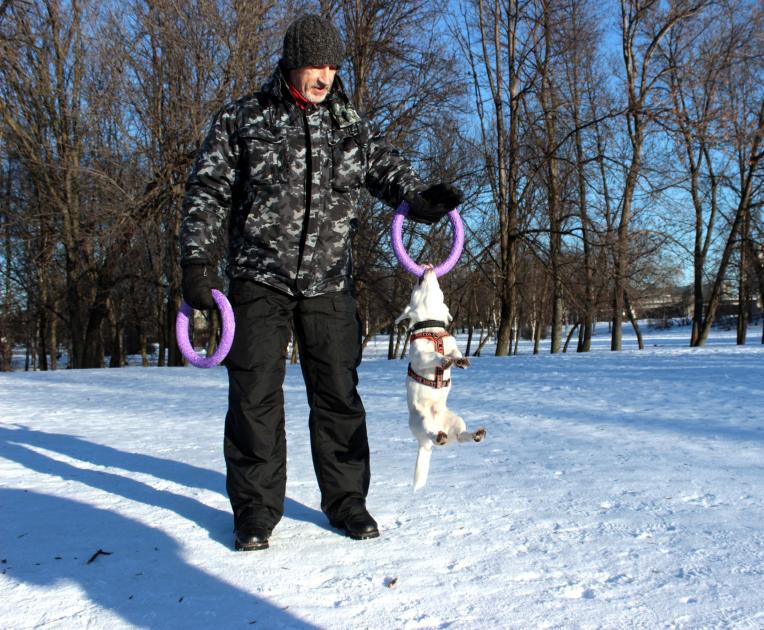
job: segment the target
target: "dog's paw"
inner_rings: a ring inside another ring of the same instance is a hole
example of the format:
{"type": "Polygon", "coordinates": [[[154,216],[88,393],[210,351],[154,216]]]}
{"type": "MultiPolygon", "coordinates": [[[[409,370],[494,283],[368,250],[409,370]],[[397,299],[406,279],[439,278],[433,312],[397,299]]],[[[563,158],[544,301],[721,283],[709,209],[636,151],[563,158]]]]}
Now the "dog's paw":
{"type": "Polygon", "coordinates": [[[441,446],[446,444],[448,440],[448,434],[442,431],[439,431],[437,435],[435,440],[436,444],[441,445],[441,446]]]}
{"type": "Polygon", "coordinates": [[[448,369],[453,365],[454,361],[448,357],[444,357],[441,361],[441,367],[444,369],[448,369]]]}
{"type": "Polygon", "coordinates": [[[468,357],[464,357],[457,359],[454,363],[454,365],[458,368],[462,368],[462,369],[466,368],[470,366],[470,361],[468,357]]]}
{"type": "Polygon", "coordinates": [[[473,439],[476,442],[480,442],[484,439],[486,435],[486,430],[483,428],[481,428],[476,431],[475,431],[473,439]]]}

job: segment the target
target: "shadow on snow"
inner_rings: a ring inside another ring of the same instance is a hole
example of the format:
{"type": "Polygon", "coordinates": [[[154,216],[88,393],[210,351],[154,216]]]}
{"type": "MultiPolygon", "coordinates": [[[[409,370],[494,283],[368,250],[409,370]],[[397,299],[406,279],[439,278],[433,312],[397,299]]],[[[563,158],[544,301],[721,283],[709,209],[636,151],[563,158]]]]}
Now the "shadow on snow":
{"type": "MultiPolygon", "coordinates": [[[[160,458],[145,454],[123,451],[67,434],[42,432],[21,426],[17,428],[0,427],[0,455],[40,473],[57,475],[64,479],[75,481],[142,503],[170,510],[204,528],[214,540],[226,545],[230,544],[231,537],[232,517],[230,513],[204,504],[193,498],[177,494],[165,489],[157,489],[116,472],[82,469],[39,453],[33,448],[41,448],[95,465],[146,474],[187,487],[200,488],[225,495],[225,477],[219,472],[178,461],[160,458]]],[[[287,497],[285,503],[285,517],[294,520],[308,522],[332,532],[323,513],[287,497]]]]}
{"type": "MultiPolygon", "coordinates": [[[[5,549],[3,553],[6,577],[43,587],[59,586],[62,581],[76,583],[96,605],[112,611],[131,625],[148,628],[250,627],[254,623],[268,627],[301,628],[314,627],[270,603],[206,573],[184,561],[181,548],[176,541],[159,529],[140,523],[121,515],[69,499],[24,490],[0,488],[0,507],[4,516],[0,524],[5,549]],[[87,563],[99,549],[104,552],[87,563]]],[[[65,622],[69,620],[86,623],[81,617],[89,607],[83,602],[69,598],[57,609],[34,605],[39,618],[33,623],[65,622]]],[[[7,609],[4,614],[9,616],[13,613],[7,609]]]]}
{"type": "MultiPolygon", "coordinates": [[[[72,500],[20,489],[0,488],[0,530],[4,544],[4,567],[11,578],[48,587],[62,580],[76,581],[96,604],[110,609],[134,625],[145,627],[206,627],[216,624],[225,627],[247,627],[254,622],[289,628],[312,627],[271,604],[214,577],[185,562],[178,542],[162,531],[113,512],[72,500]],[[86,564],[91,555],[99,549],[112,553],[86,564]]],[[[143,454],[122,451],[71,435],[0,426],[0,455],[38,473],[56,476],[157,508],[169,510],[206,530],[210,538],[230,549],[232,516],[229,511],[212,507],[196,499],[128,477],[125,471],[147,474],[183,486],[224,493],[224,475],[213,470],[143,454]],[[84,469],[36,450],[41,449],[116,471],[84,469]]],[[[288,498],[285,507],[285,517],[330,529],[323,513],[288,498]]],[[[60,612],[51,612],[46,618],[60,616],[60,612]]]]}

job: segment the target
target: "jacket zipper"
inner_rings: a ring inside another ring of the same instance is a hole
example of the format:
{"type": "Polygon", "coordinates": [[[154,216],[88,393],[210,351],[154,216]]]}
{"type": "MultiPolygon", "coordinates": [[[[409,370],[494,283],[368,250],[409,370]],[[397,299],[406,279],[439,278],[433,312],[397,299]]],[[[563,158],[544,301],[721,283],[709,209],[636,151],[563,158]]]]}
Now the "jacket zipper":
{"type": "Polygon", "coordinates": [[[301,234],[299,244],[298,261],[295,282],[297,292],[302,293],[299,285],[299,281],[305,246],[308,232],[310,217],[312,190],[312,166],[313,160],[310,136],[310,129],[307,118],[306,111],[301,111],[305,135],[306,159],[305,192],[304,214],[301,234]]]}

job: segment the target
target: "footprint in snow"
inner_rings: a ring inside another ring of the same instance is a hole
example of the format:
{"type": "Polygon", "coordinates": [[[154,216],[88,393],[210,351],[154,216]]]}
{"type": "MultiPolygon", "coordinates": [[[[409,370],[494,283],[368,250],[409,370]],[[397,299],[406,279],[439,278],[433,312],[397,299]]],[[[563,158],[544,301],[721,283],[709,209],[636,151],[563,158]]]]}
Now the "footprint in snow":
{"type": "Polygon", "coordinates": [[[569,599],[593,599],[595,596],[593,589],[584,587],[577,585],[562,591],[562,597],[569,599]]]}

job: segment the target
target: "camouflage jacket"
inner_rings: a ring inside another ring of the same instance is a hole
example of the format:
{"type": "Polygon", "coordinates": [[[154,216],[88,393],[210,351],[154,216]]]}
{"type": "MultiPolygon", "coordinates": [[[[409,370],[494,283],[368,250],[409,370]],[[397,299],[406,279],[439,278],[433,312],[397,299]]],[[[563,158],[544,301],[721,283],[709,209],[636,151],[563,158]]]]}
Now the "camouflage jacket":
{"type": "Polygon", "coordinates": [[[352,239],[357,229],[357,209],[362,187],[394,208],[408,192],[420,191],[423,186],[408,164],[371,123],[360,118],[349,102],[338,77],[325,103],[302,110],[295,104],[279,68],[259,92],[223,107],[214,117],[186,186],[181,233],[181,264],[214,263],[216,243],[225,225],[228,232],[228,274],[230,278],[249,278],[293,295],[311,296],[352,289],[352,239]]]}

